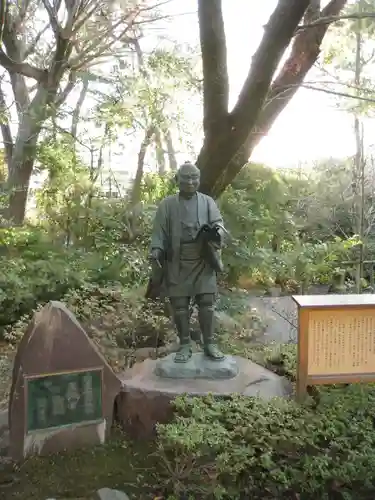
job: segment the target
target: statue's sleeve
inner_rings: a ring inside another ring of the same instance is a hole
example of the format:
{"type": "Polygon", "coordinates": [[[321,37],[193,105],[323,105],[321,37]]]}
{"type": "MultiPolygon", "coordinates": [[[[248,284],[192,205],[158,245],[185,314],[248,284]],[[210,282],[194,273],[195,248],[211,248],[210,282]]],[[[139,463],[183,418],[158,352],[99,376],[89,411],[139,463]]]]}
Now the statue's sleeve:
{"type": "Polygon", "coordinates": [[[208,198],[209,212],[209,223],[212,224],[219,224],[223,225],[223,219],[219,209],[215,201],[210,197],[208,198]]]}
{"type": "Polygon", "coordinates": [[[158,248],[166,252],[167,248],[168,235],[167,232],[167,208],[164,199],[160,204],[158,208],[153,222],[153,226],[150,246],[151,250],[157,248],[158,248]]]}

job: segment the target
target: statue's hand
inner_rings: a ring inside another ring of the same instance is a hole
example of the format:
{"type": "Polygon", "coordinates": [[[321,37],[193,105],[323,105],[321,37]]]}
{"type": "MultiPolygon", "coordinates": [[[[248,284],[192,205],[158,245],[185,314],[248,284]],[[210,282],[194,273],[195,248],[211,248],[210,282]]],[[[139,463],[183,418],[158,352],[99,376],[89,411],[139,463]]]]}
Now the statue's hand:
{"type": "Polygon", "coordinates": [[[150,257],[149,255],[151,261],[161,264],[161,261],[163,257],[163,252],[161,249],[157,248],[153,248],[150,253],[150,257]]]}
{"type": "Polygon", "coordinates": [[[217,239],[215,242],[219,247],[223,246],[225,233],[226,232],[224,228],[220,225],[215,226],[215,227],[217,239]]]}

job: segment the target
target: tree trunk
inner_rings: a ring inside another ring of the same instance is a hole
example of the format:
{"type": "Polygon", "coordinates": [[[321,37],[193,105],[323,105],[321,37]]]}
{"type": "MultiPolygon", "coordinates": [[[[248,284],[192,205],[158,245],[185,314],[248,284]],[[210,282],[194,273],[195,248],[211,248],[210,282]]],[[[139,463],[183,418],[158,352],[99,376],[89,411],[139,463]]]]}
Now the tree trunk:
{"type": "Polygon", "coordinates": [[[177,164],[176,153],[174,147],[171,133],[169,129],[165,132],[165,139],[167,147],[167,151],[169,163],[169,167],[171,171],[177,171],[178,166],[177,164]]]}
{"type": "Polygon", "coordinates": [[[146,153],[148,148],[151,143],[153,136],[155,132],[155,129],[152,125],[146,132],[143,141],[142,141],[138,155],[137,169],[132,191],[131,196],[131,201],[133,206],[137,205],[141,199],[141,189],[142,181],[144,173],[144,164],[146,153]]]}
{"type": "Polygon", "coordinates": [[[252,64],[236,104],[231,112],[228,112],[227,96],[228,80],[226,65],[225,35],[220,0],[199,0],[199,19],[204,81],[204,143],[196,163],[201,171],[201,191],[217,198],[233,180],[248,160],[253,150],[263,136],[269,131],[277,117],[286,106],[319,56],[321,43],[329,26],[326,22],[301,29],[298,28],[303,18],[308,22],[320,17],[336,16],[344,6],[347,0],[331,0],[325,8],[319,11],[320,2],[307,0],[279,0],[277,5],[264,30],[264,36],[252,60],[252,64]],[[293,39],[290,53],[276,77],[275,73],[283,55],[293,39]]]}
{"type": "Polygon", "coordinates": [[[48,113],[47,108],[51,98],[51,92],[42,86],[39,86],[35,96],[31,103],[24,111],[18,128],[18,132],[13,149],[13,152],[10,164],[6,188],[9,195],[9,202],[7,212],[7,218],[12,221],[15,225],[19,225],[23,223],[25,217],[29,183],[32,173],[36,155],[36,149],[40,132],[48,113]]]}
{"type": "Polygon", "coordinates": [[[158,172],[161,176],[165,175],[166,169],[166,164],[164,151],[162,141],[162,136],[159,128],[155,128],[155,139],[156,155],[158,168],[158,172]]]}
{"type": "MultiPolygon", "coordinates": [[[[363,250],[363,238],[364,234],[363,219],[363,211],[364,198],[363,194],[364,188],[364,169],[363,146],[363,129],[358,111],[356,110],[354,116],[354,131],[356,147],[356,151],[353,169],[353,181],[352,179],[353,191],[354,231],[358,236],[360,240],[359,250],[357,258],[357,263],[355,267],[355,281],[356,293],[361,293],[362,286],[363,250]]],[[[356,23],[356,45],[354,79],[354,84],[357,89],[360,88],[361,83],[362,63],[362,22],[360,18],[356,23]]],[[[363,9],[361,0],[359,3],[359,13],[363,9]]]]}
{"type": "MultiPolygon", "coordinates": [[[[77,137],[78,124],[80,119],[81,111],[83,104],[86,98],[89,87],[89,79],[87,74],[84,74],[82,82],[82,87],[75,107],[72,114],[71,133],[73,140],[76,141],[77,137]]],[[[74,141],[74,161],[76,162],[76,145],[74,141]]]]}
{"type": "Polygon", "coordinates": [[[4,147],[5,156],[5,160],[8,167],[9,167],[11,160],[13,152],[13,141],[9,123],[8,111],[7,108],[4,94],[0,84],[0,118],[1,122],[0,124],[4,147]]]}
{"type": "Polygon", "coordinates": [[[12,221],[16,225],[20,225],[23,223],[26,211],[27,198],[28,196],[29,182],[33,169],[35,158],[37,142],[40,131],[40,126],[34,128],[29,124],[25,124],[19,131],[14,147],[14,151],[9,168],[7,183],[7,191],[9,194],[9,201],[7,213],[7,219],[12,221]]]}

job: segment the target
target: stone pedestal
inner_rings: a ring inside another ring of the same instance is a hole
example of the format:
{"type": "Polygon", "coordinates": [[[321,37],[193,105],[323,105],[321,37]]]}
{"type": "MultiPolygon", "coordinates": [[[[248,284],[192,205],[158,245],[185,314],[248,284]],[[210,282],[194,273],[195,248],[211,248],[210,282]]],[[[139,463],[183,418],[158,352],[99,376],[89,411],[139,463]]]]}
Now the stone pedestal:
{"type": "MultiPolygon", "coordinates": [[[[171,420],[173,412],[170,404],[173,399],[182,394],[188,394],[194,396],[203,396],[209,394],[225,397],[234,394],[240,394],[253,397],[258,397],[268,400],[274,397],[289,397],[292,393],[292,386],[290,382],[268,370],[246,359],[239,357],[227,357],[225,361],[219,362],[208,361],[203,369],[201,354],[197,353],[193,357],[190,363],[190,368],[195,368],[195,378],[176,378],[160,377],[158,373],[171,374],[173,370],[183,369],[179,364],[172,365],[173,354],[161,360],[147,360],[134,366],[121,377],[122,389],[116,400],[116,418],[130,437],[138,439],[155,437],[156,423],[166,423],[171,420]],[[238,374],[229,378],[213,378],[215,366],[211,364],[215,364],[218,371],[223,370],[223,366],[235,368],[238,374]]],[[[184,366],[183,370],[188,371],[188,366],[184,366]]]]}
{"type": "Polygon", "coordinates": [[[193,354],[188,362],[184,363],[176,363],[174,360],[176,354],[172,354],[158,360],[155,366],[155,375],[161,378],[191,380],[205,379],[208,380],[217,380],[230,379],[236,377],[240,371],[236,359],[232,356],[227,356],[222,360],[212,360],[208,358],[201,352],[193,354]]]}

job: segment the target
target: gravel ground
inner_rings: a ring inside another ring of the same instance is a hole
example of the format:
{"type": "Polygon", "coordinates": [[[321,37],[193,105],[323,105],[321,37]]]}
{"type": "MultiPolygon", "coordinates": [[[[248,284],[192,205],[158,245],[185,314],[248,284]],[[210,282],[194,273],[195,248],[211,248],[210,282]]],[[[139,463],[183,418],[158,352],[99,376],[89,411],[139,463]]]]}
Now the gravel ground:
{"type": "Polygon", "coordinates": [[[249,300],[250,307],[256,308],[266,326],[265,327],[266,333],[257,340],[262,342],[273,341],[279,343],[297,343],[297,307],[291,297],[284,296],[282,297],[251,297],[249,300]]]}

